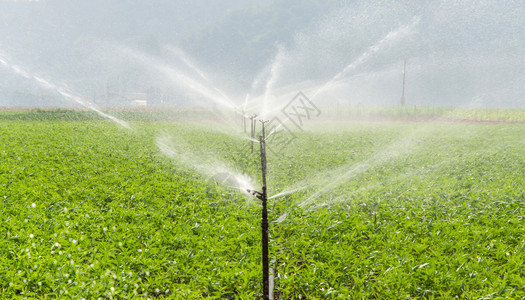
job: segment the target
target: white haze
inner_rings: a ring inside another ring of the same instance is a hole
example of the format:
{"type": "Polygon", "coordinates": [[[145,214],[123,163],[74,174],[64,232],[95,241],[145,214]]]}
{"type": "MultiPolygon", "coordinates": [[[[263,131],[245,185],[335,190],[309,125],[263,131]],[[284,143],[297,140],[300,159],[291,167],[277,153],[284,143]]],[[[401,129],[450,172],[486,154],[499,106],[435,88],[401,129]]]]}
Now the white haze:
{"type": "MultiPolygon", "coordinates": [[[[23,65],[43,78],[55,78],[97,106],[127,106],[139,98],[148,98],[148,104],[160,106],[214,106],[235,111],[246,109],[265,112],[286,104],[295,93],[302,91],[320,106],[376,105],[397,106],[401,93],[403,61],[407,61],[406,98],[409,105],[431,106],[525,107],[525,3],[521,1],[355,1],[348,3],[337,1],[273,1],[266,4],[255,1],[161,1],[153,3],[135,0],[126,2],[43,0],[39,1],[0,1],[0,52],[5,54],[12,65],[23,65]]],[[[3,64],[0,68],[0,106],[73,106],[60,96],[3,64]]]]}

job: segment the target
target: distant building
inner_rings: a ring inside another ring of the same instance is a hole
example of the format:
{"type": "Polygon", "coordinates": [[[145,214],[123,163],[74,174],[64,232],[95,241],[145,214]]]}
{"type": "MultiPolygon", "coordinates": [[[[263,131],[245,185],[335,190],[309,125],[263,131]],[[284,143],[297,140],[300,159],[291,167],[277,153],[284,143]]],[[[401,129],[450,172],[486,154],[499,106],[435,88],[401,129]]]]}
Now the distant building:
{"type": "Polygon", "coordinates": [[[126,106],[141,107],[148,106],[147,95],[147,93],[133,92],[126,92],[124,93],[114,94],[109,101],[113,106],[126,106]]]}
{"type": "Polygon", "coordinates": [[[148,105],[148,104],[147,100],[135,100],[131,101],[131,106],[138,107],[144,107],[148,105]]]}

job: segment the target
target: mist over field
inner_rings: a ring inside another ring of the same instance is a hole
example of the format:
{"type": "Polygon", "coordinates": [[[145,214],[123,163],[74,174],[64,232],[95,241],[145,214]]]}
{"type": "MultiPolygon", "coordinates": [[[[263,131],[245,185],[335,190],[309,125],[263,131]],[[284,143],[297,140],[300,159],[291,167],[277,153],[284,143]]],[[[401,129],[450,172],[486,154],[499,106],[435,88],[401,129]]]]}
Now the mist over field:
{"type": "Polygon", "coordinates": [[[406,105],[466,107],[525,107],[525,3],[521,1],[296,1],[188,1],[68,1],[64,0],[4,1],[0,3],[0,106],[80,106],[56,90],[66,91],[96,106],[239,106],[248,101],[256,103],[265,100],[284,105],[294,93],[302,91],[320,106],[398,106],[402,90],[403,63],[406,59],[406,105]]]}
{"type": "Polygon", "coordinates": [[[525,4],[523,0],[304,1],[209,0],[0,0],[0,298],[147,299],[525,299],[525,150],[525,4]]]}

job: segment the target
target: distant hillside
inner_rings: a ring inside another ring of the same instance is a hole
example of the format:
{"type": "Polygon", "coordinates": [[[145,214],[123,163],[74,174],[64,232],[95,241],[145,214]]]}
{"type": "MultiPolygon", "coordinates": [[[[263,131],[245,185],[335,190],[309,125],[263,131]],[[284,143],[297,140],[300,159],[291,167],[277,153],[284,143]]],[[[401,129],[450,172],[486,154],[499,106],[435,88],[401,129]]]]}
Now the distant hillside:
{"type": "MultiPolygon", "coordinates": [[[[180,47],[208,69],[220,74],[227,74],[227,80],[245,79],[240,85],[247,85],[275,53],[276,45],[289,43],[297,30],[307,27],[335,5],[336,1],[273,1],[263,4],[253,0],[238,0],[210,1],[206,0],[186,1],[159,0],[153,3],[137,0],[113,1],[97,0],[89,1],[46,0],[37,2],[0,2],[0,55],[5,55],[13,62],[49,79],[65,82],[76,90],[89,96],[106,93],[107,85],[116,80],[128,90],[134,86],[143,89],[151,85],[149,75],[144,73],[136,76],[138,69],[121,60],[111,47],[122,45],[162,59],[162,46],[173,45],[180,47]]],[[[14,94],[30,94],[37,99],[39,92],[34,83],[0,69],[0,78],[4,84],[0,86],[0,103],[14,94]]]]}
{"type": "Polygon", "coordinates": [[[241,9],[231,11],[216,22],[208,26],[194,35],[187,37],[180,43],[206,65],[213,66],[217,69],[234,71],[239,77],[248,76],[260,71],[274,56],[278,45],[290,46],[296,33],[314,26],[325,14],[342,5],[340,1],[318,1],[314,0],[298,1],[292,1],[276,0],[266,4],[251,5],[241,9]]]}
{"type": "Polygon", "coordinates": [[[398,105],[401,94],[402,70],[406,59],[406,104],[436,106],[524,107],[525,73],[525,3],[521,0],[490,1],[466,0],[421,1],[313,0],[294,1],[286,0],[257,1],[253,0],[155,0],[78,0],[0,1],[0,56],[9,66],[0,66],[0,105],[64,105],[64,99],[35,79],[35,75],[101,105],[125,105],[141,99],[131,99],[128,95],[144,94],[153,103],[174,105],[208,105],[225,97],[233,98],[238,106],[248,95],[258,101],[262,98],[280,103],[291,98],[285,93],[295,93],[300,90],[326,104],[367,105],[398,105]],[[23,70],[32,76],[27,76],[16,70],[23,70]]]}

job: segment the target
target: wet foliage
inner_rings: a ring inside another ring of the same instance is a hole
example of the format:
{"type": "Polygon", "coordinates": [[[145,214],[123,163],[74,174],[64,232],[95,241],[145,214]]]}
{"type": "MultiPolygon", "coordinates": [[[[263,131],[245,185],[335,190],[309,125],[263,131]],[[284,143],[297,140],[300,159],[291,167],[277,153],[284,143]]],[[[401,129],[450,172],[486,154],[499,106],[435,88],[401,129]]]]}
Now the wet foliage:
{"type": "MultiPolygon", "coordinates": [[[[524,278],[525,154],[525,128],[523,124],[385,123],[324,123],[297,134],[296,140],[268,159],[270,195],[290,189],[301,189],[296,192],[270,200],[270,253],[275,272],[274,298],[279,299],[472,299],[525,298],[524,278]]],[[[212,298],[231,299],[261,298],[260,235],[260,207],[256,199],[216,184],[208,177],[162,153],[154,143],[160,131],[178,137],[193,146],[184,150],[206,153],[257,179],[259,175],[258,153],[250,153],[248,140],[202,126],[160,121],[134,121],[131,132],[105,120],[31,120],[31,115],[16,120],[5,117],[13,112],[0,112],[0,298],[103,298],[126,299],[130,297],[188,299],[212,298]]]]}

